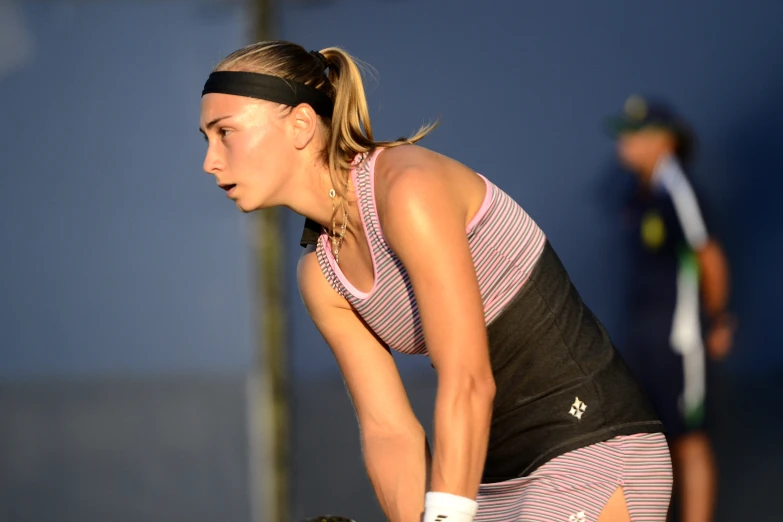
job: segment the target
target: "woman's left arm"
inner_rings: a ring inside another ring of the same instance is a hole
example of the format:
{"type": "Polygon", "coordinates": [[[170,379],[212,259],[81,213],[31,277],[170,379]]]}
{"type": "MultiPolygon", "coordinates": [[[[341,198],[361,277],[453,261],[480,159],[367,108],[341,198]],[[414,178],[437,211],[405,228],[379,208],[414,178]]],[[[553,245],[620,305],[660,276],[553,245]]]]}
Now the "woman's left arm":
{"type": "Polygon", "coordinates": [[[388,243],[402,262],[410,278],[423,327],[426,345],[438,376],[434,426],[435,436],[430,490],[472,499],[476,498],[485,462],[495,388],[490,362],[486,328],[480,291],[466,232],[467,207],[448,172],[414,166],[398,167],[396,172],[386,172],[382,196],[376,193],[383,230],[388,243]]]}

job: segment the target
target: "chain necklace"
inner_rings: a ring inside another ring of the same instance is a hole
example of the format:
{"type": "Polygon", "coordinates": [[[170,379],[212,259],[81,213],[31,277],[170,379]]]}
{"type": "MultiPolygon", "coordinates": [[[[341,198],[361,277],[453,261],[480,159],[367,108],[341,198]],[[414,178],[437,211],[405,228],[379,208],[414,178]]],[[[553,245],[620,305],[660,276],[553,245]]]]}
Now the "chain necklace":
{"type": "Polygon", "coordinates": [[[339,265],[339,251],[347,226],[348,217],[342,199],[340,202],[340,208],[342,212],[343,218],[339,234],[336,231],[336,223],[335,216],[336,212],[335,203],[335,199],[336,193],[334,189],[330,189],[329,194],[332,201],[333,210],[332,219],[332,226],[329,234],[331,239],[332,247],[332,251],[335,259],[335,263],[339,265]]]}

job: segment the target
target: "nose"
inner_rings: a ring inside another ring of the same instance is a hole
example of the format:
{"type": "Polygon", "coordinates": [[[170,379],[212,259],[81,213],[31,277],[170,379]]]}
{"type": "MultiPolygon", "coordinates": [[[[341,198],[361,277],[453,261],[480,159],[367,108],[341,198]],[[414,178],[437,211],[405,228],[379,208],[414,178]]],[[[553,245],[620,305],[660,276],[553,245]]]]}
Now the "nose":
{"type": "Polygon", "coordinates": [[[210,144],[206,153],[203,165],[203,169],[206,173],[214,175],[222,169],[223,165],[223,160],[212,145],[210,144]]]}

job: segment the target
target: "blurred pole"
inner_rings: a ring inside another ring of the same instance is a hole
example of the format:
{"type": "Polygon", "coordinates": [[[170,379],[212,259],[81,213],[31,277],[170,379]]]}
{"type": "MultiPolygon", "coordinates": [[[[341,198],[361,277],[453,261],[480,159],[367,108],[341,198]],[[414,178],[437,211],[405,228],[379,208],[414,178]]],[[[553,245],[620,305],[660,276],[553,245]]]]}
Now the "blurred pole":
{"type": "MultiPolygon", "coordinates": [[[[256,500],[254,518],[255,522],[289,522],[288,473],[288,406],[286,388],[287,366],[285,356],[285,319],[284,278],[283,218],[281,209],[273,208],[257,212],[256,228],[256,252],[257,282],[261,305],[259,309],[262,315],[259,325],[258,385],[254,388],[256,396],[252,402],[255,409],[251,417],[257,424],[258,443],[264,448],[265,457],[254,459],[251,465],[259,468],[253,473],[259,473],[263,468],[269,471],[264,482],[266,491],[255,491],[253,496],[256,500]],[[258,499],[265,499],[265,505],[259,505],[258,499]]],[[[249,5],[253,19],[251,33],[253,42],[274,39],[277,0],[252,0],[249,5]]],[[[254,488],[262,487],[261,481],[255,481],[254,488]]]]}

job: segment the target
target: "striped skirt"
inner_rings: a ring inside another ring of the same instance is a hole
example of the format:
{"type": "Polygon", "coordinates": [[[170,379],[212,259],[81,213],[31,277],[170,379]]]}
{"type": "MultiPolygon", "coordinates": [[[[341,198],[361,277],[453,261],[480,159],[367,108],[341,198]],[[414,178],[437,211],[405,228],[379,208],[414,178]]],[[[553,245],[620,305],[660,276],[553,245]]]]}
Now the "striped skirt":
{"type": "Polygon", "coordinates": [[[618,487],[622,487],[632,522],[665,522],[669,505],[673,478],[668,444],[662,433],[621,436],[569,452],[555,458],[543,465],[528,476],[497,483],[481,485],[478,497],[479,509],[475,522],[595,522],[609,499],[618,487]]]}

